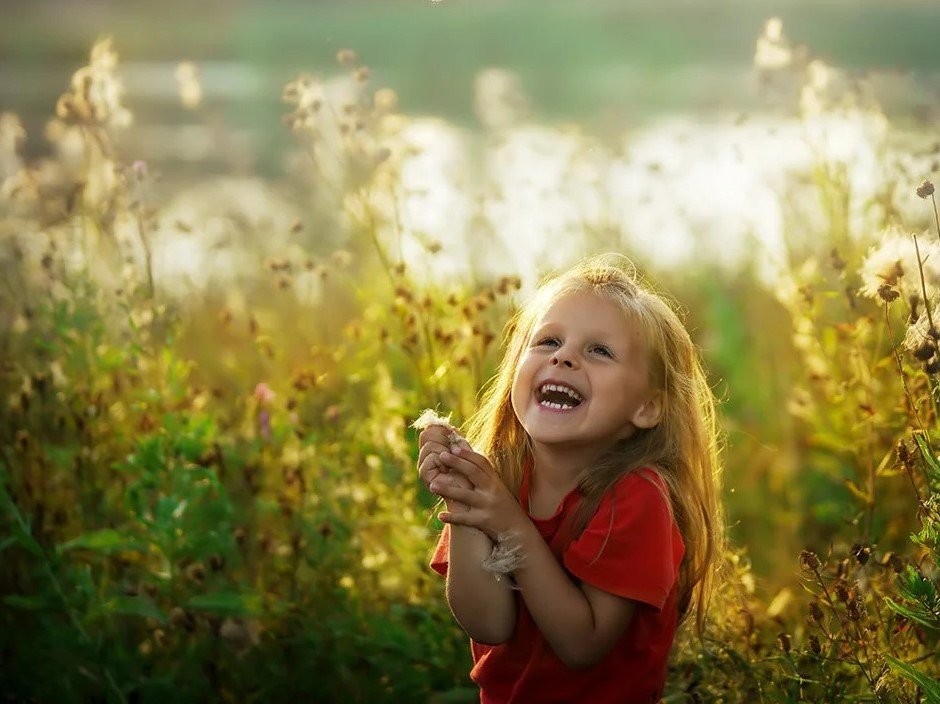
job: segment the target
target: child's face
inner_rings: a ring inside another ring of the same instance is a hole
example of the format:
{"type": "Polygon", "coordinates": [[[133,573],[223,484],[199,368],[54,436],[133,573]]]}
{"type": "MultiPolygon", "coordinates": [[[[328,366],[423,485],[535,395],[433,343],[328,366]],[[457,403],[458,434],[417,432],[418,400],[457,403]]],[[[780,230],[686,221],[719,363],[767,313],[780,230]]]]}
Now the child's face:
{"type": "Polygon", "coordinates": [[[601,452],[642,427],[651,427],[659,421],[660,395],[650,390],[646,344],[641,329],[628,320],[618,304],[605,297],[586,291],[566,294],[557,300],[536,323],[514,377],[511,398],[515,414],[534,443],[554,448],[601,452]],[[574,390],[576,397],[559,390],[546,389],[548,383],[574,390]]]}

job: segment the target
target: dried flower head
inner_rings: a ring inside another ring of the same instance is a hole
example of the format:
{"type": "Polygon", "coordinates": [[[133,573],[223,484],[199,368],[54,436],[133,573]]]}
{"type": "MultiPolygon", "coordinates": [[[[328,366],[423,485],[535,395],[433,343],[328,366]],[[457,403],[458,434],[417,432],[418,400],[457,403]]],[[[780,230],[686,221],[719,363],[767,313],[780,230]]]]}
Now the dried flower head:
{"type": "Polygon", "coordinates": [[[809,647],[812,652],[817,655],[821,654],[821,648],[820,643],[818,637],[814,635],[810,635],[808,639],[809,647]]]}
{"type": "Polygon", "coordinates": [[[916,190],[916,194],[921,198],[926,198],[934,194],[935,189],[931,181],[925,179],[921,184],[916,190]]]}
{"type": "MultiPolygon", "coordinates": [[[[892,229],[887,232],[878,245],[872,248],[864,259],[859,272],[863,283],[858,293],[875,300],[885,300],[882,293],[886,284],[900,293],[910,296],[921,292],[921,286],[916,248],[910,236],[896,229],[892,229]]],[[[923,242],[919,241],[921,264],[928,293],[940,289],[940,245],[933,241],[923,242]]]]}
{"type": "Polygon", "coordinates": [[[890,284],[884,282],[878,289],[878,296],[884,301],[888,303],[892,302],[901,296],[890,284]]]}
{"type": "Polygon", "coordinates": [[[851,551],[861,565],[865,565],[869,560],[871,553],[871,548],[868,546],[860,544],[854,544],[851,551]]]}
{"type": "Polygon", "coordinates": [[[806,568],[812,571],[817,571],[821,564],[819,559],[815,552],[810,550],[802,550],[800,554],[800,563],[806,568]]]}

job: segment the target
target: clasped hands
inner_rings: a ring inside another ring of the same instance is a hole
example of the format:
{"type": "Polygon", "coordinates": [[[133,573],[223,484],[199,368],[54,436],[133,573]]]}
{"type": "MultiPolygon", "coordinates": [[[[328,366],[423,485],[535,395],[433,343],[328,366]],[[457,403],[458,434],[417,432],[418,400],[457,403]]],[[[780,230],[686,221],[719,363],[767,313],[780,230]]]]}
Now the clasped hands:
{"type": "Polygon", "coordinates": [[[419,434],[418,468],[421,479],[431,492],[445,499],[447,510],[438,516],[442,522],[477,528],[494,540],[501,534],[520,530],[530,522],[516,499],[503,483],[488,459],[475,451],[462,438],[453,448],[448,436],[449,430],[441,425],[430,425],[419,434]]]}

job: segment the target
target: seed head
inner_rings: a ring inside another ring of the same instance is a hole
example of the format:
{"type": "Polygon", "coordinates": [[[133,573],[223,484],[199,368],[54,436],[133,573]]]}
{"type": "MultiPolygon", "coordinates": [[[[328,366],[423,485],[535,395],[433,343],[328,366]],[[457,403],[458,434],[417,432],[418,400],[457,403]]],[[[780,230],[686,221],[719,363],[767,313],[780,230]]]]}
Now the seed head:
{"type": "Polygon", "coordinates": [[[865,608],[860,595],[856,595],[852,600],[847,603],[847,614],[850,620],[855,621],[861,621],[865,614],[865,608]]]}
{"type": "Polygon", "coordinates": [[[925,179],[921,184],[916,190],[916,193],[919,197],[924,199],[934,194],[934,185],[930,181],[925,179]]]}
{"type": "Polygon", "coordinates": [[[838,600],[844,603],[848,602],[849,596],[848,590],[845,584],[840,582],[835,585],[834,589],[838,600]]]}
{"type": "Polygon", "coordinates": [[[821,647],[818,638],[814,635],[810,635],[808,639],[810,649],[814,654],[819,655],[821,652],[821,647]]]}
{"type": "Polygon", "coordinates": [[[914,356],[921,361],[926,361],[933,357],[936,348],[933,342],[928,339],[923,342],[914,352],[914,356]]]}
{"type": "Polygon", "coordinates": [[[800,562],[805,568],[810,570],[815,571],[819,568],[821,563],[816,553],[810,550],[803,550],[800,554],[800,562]]]}
{"type": "Polygon", "coordinates": [[[854,544],[851,551],[861,565],[865,565],[869,560],[871,553],[871,547],[859,544],[854,544]]]}
{"type": "Polygon", "coordinates": [[[880,298],[886,302],[890,303],[897,299],[900,295],[898,291],[893,288],[890,284],[885,283],[878,287],[877,292],[880,298]]]}
{"type": "Polygon", "coordinates": [[[791,644],[789,635],[785,633],[779,633],[777,640],[778,644],[785,654],[789,654],[791,650],[791,644]]]}
{"type": "Polygon", "coordinates": [[[809,606],[809,610],[810,614],[814,621],[818,622],[822,622],[823,614],[822,609],[817,601],[812,601],[809,606]]]}

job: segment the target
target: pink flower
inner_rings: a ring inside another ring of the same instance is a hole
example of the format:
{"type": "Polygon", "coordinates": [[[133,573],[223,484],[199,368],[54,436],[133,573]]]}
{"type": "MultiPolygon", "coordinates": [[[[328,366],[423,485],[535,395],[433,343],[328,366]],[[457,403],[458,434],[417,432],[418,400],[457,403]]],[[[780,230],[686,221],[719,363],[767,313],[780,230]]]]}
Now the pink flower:
{"type": "Polygon", "coordinates": [[[261,404],[266,404],[273,400],[276,395],[265,382],[259,382],[256,386],[253,393],[254,398],[261,404]]]}

